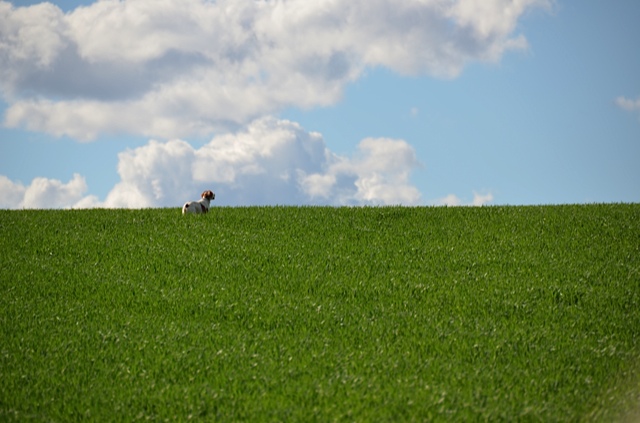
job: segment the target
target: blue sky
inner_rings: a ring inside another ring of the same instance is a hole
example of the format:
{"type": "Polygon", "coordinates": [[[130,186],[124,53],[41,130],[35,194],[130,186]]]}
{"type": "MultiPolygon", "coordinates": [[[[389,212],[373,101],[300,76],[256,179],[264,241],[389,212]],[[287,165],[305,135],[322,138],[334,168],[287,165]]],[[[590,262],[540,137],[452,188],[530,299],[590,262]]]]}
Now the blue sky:
{"type": "Polygon", "coordinates": [[[177,207],[208,187],[217,192],[217,205],[288,204],[394,204],[423,205],[542,204],[640,201],[640,26],[640,1],[599,1],[492,0],[479,7],[471,1],[285,1],[275,2],[191,0],[167,7],[147,0],[96,3],[59,1],[45,7],[35,1],[0,2],[0,59],[2,126],[0,130],[0,208],[117,207],[177,207]]]}

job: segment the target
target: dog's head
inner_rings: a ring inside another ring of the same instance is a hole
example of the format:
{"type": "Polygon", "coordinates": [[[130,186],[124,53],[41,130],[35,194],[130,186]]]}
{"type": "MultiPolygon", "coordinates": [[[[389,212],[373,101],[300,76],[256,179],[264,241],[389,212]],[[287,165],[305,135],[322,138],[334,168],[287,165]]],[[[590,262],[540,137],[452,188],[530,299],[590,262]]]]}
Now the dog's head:
{"type": "Polygon", "coordinates": [[[201,197],[206,199],[211,200],[215,199],[215,194],[214,192],[210,190],[207,190],[202,193],[201,197]]]}

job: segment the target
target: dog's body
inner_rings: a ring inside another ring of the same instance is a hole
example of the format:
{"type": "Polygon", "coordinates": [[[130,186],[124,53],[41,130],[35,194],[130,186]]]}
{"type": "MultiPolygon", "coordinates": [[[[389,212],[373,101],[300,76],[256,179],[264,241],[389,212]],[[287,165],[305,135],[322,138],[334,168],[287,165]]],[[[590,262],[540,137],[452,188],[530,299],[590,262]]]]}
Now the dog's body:
{"type": "Polygon", "coordinates": [[[182,208],[182,213],[185,214],[189,213],[196,214],[203,214],[208,212],[210,205],[210,201],[215,200],[215,193],[210,190],[202,192],[201,199],[197,201],[193,201],[185,203],[182,208]]]}

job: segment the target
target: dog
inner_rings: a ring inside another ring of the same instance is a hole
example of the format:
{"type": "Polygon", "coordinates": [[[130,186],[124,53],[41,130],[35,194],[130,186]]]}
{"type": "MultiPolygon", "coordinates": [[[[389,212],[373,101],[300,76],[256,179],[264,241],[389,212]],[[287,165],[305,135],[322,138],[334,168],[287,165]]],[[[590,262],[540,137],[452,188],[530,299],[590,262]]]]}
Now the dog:
{"type": "Polygon", "coordinates": [[[203,214],[208,213],[210,205],[210,201],[215,200],[215,193],[210,190],[205,190],[201,195],[201,199],[197,201],[193,201],[185,203],[182,208],[182,215],[189,213],[194,214],[203,214]]]}

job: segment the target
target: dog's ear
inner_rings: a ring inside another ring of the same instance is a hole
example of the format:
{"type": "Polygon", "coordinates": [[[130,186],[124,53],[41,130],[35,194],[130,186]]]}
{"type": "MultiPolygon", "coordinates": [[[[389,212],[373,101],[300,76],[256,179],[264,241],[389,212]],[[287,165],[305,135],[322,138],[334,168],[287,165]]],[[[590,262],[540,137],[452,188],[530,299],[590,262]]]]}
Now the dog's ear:
{"type": "Polygon", "coordinates": [[[208,192],[209,191],[204,191],[201,195],[202,198],[207,198],[208,192]]]}

